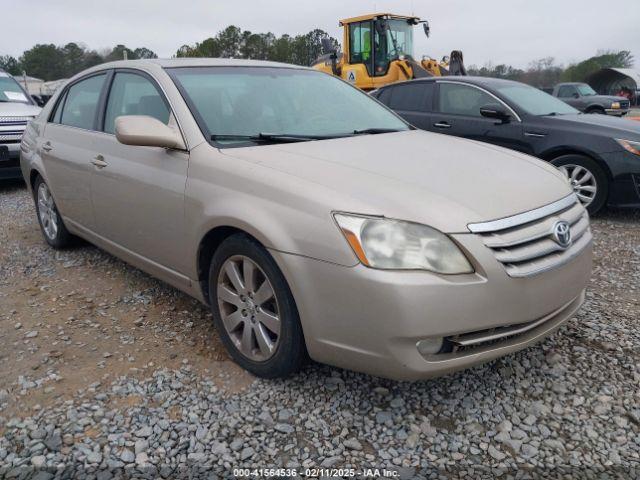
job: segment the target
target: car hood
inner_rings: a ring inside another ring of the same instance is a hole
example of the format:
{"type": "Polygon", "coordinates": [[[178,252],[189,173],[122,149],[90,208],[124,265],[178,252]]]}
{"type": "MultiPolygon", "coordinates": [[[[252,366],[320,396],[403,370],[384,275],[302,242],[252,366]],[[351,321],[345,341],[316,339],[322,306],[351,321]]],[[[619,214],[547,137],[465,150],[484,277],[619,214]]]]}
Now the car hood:
{"type": "Polygon", "coordinates": [[[37,116],[41,112],[41,108],[36,106],[24,103],[14,102],[0,102],[0,115],[5,117],[9,116],[14,117],[33,117],[37,116]]]}
{"type": "Polygon", "coordinates": [[[592,95],[584,98],[605,102],[615,102],[628,101],[628,99],[624,97],[619,96],[603,95],[592,95]]]}
{"type": "Polygon", "coordinates": [[[325,203],[328,209],[383,216],[423,223],[448,233],[468,232],[466,224],[503,218],[530,210],[556,201],[570,194],[571,190],[562,175],[546,162],[499,147],[443,135],[416,130],[389,134],[367,135],[329,140],[262,146],[222,149],[225,154],[286,173],[291,181],[322,185],[323,196],[317,200],[325,203]]]}
{"type": "Polygon", "coordinates": [[[563,127],[572,129],[572,131],[611,137],[612,138],[621,138],[629,140],[640,141],[640,122],[636,122],[628,119],[605,115],[591,114],[569,114],[567,115],[560,115],[553,117],[549,116],[545,117],[547,125],[555,124],[558,127],[563,127]]]}

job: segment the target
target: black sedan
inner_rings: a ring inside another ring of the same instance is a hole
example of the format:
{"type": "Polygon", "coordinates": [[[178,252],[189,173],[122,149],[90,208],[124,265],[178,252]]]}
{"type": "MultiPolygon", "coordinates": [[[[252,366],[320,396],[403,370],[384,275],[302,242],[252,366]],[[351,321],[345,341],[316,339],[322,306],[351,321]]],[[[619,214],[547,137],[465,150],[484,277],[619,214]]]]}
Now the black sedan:
{"type": "Polygon", "coordinates": [[[416,127],[426,130],[490,143],[533,155],[550,162],[561,170],[569,179],[577,196],[592,214],[606,205],[640,208],[640,122],[604,116],[584,114],[554,97],[522,83],[499,79],[475,77],[438,77],[391,84],[375,91],[371,94],[416,127]]]}

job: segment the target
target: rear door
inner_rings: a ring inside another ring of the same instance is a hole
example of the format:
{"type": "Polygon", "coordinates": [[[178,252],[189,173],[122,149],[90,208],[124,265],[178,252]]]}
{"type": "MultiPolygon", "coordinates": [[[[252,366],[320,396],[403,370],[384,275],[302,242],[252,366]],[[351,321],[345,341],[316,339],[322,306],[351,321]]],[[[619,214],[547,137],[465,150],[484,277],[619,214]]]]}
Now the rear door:
{"type": "Polygon", "coordinates": [[[489,143],[524,152],[529,152],[529,147],[524,140],[522,124],[517,115],[503,102],[489,92],[474,85],[445,81],[437,81],[435,111],[433,115],[432,131],[462,137],[489,143]],[[498,120],[484,117],[480,114],[480,109],[485,106],[497,104],[505,108],[512,114],[510,121],[505,123],[498,120]]]}
{"type": "Polygon", "coordinates": [[[134,254],[151,264],[160,265],[163,271],[186,272],[187,263],[184,234],[184,195],[189,155],[186,151],[153,147],[123,145],[115,138],[115,118],[125,115],[147,115],[178,129],[169,104],[156,82],[144,72],[129,69],[115,71],[105,103],[104,113],[101,119],[101,134],[96,135],[95,155],[101,162],[93,168],[91,190],[96,222],[96,231],[99,235],[134,254]]]}
{"type": "Polygon", "coordinates": [[[94,152],[98,107],[105,88],[108,72],[103,71],[75,82],[67,88],[60,98],[45,130],[44,137],[40,146],[47,180],[57,205],[64,219],[72,221],[88,229],[93,229],[95,225],[91,203],[90,180],[92,169],[91,161],[95,156],[94,152]]]}
{"type": "Polygon", "coordinates": [[[390,92],[383,95],[382,101],[407,121],[418,128],[430,131],[432,123],[433,98],[434,82],[420,82],[410,82],[394,86],[388,89],[390,92]]]}

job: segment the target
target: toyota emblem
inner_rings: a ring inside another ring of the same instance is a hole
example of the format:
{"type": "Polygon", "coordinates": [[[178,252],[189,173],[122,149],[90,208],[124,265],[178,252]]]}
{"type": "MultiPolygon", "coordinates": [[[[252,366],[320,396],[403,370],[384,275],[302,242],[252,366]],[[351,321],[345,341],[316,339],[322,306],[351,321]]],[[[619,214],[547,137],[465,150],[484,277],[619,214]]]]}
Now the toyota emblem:
{"type": "Polygon", "coordinates": [[[569,223],[565,221],[559,221],[554,224],[553,230],[553,238],[561,247],[566,248],[570,246],[571,242],[571,232],[569,223]]]}

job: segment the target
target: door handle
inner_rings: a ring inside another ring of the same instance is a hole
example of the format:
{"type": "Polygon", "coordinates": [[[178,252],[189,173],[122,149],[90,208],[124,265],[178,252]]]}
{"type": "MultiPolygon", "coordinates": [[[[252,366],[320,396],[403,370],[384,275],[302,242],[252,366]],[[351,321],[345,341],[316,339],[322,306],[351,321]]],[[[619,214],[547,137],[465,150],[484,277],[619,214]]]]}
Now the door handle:
{"type": "Polygon", "coordinates": [[[108,166],[108,164],[104,159],[103,155],[99,155],[90,161],[95,166],[100,169],[104,168],[108,166]]]}
{"type": "Polygon", "coordinates": [[[451,128],[451,125],[447,122],[444,121],[440,122],[434,123],[434,127],[441,128],[451,128]]]}
{"type": "Polygon", "coordinates": [[[53,148],[50,142],[46,142],[46,143],[42,145],[42,150],[45,150],[43,151],[48,152],[52,150],[53,148]]]}

